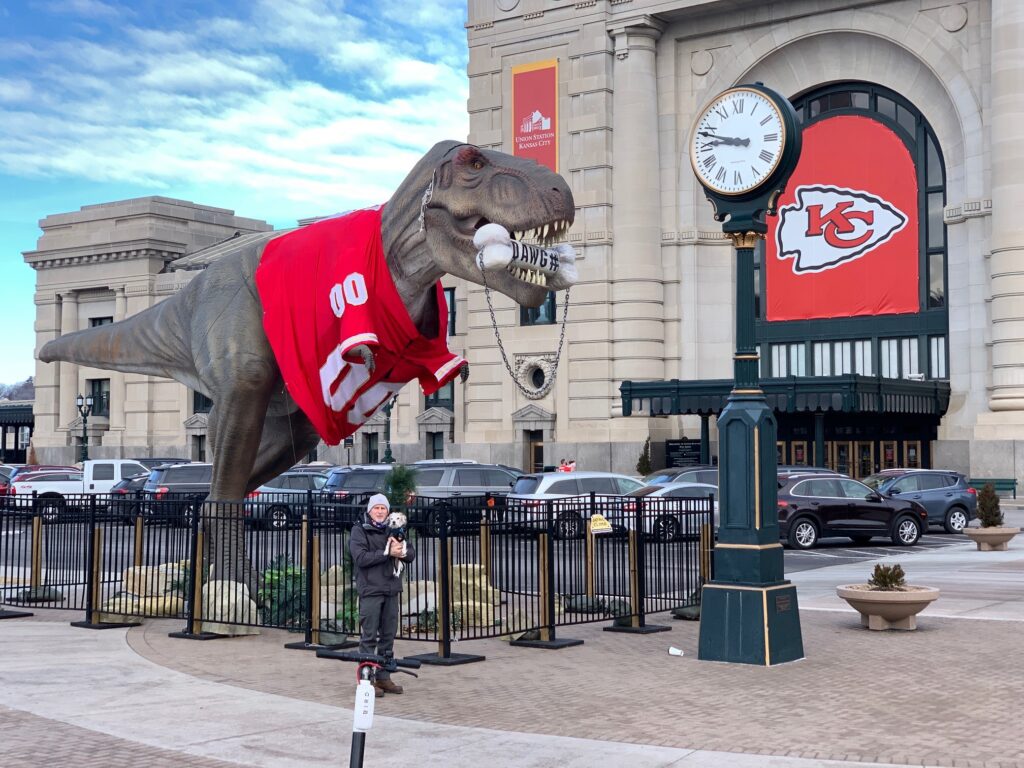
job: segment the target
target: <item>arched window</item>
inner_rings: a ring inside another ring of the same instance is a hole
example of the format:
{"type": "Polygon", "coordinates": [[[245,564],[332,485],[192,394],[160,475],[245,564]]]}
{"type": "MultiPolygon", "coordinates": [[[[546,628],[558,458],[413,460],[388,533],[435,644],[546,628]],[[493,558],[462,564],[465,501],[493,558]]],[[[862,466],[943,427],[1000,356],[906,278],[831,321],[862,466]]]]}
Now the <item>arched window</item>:
{"type": "Polygon", "coordinates": [[[924,116],[904,97],[882,86],[861,82],[844,82],[814,89],[791,99],[804,129],[842,114],[867,117],[890,129],[907,148],[917,177],[918,261],[918,294],[916,312],[884,315],[787,320],[770,319],[764,296],[773,289],[766,279],[764,248],[757,249],[756,309],[758,341],[765,353],[762,364],[765,376],[822,375],[861,373],[892,378],[948,378],[946,337],[948,333],[946,239],[943,211],[946,201],[944,161],[934,133],[924,116]],[[847,347],[862,349],[863,364],[849,364],[847,347]]]}

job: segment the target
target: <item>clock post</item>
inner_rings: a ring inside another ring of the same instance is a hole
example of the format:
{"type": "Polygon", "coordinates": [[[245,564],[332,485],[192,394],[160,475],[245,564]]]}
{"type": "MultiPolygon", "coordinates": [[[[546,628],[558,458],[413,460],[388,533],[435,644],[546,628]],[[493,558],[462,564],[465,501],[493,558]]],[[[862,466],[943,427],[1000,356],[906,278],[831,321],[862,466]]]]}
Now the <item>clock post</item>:
{"type": "Polygon", "coordinates": [[[776,202],[797,163],[801,147],[800,128],[789,100],[759,84],[733,88],[716,97],[698,118],[691,147],[691,163],[736,251],[736,295],[734,385],[718,421],[720,445],[720,524],[715,551],[715,578],[703,587],[698,659],[774,666],[804,657],[795,585],[784,579],[783,552],[779,535],[777,501],[776,421],[759,384],[759,363],[754,330],[754,249],[767,232],[765,213],[774,213],[776,202]],[[760,114],[745,122],[738,117],[755,105],[774,112],[767,129],[760,114]],[[715,151],[718,164],[730,170],[726,179],[703,158],[715,151]],[[732,175],[735,167],[747,172],[751,158],[757,158],[746,181],[732,175]]]}

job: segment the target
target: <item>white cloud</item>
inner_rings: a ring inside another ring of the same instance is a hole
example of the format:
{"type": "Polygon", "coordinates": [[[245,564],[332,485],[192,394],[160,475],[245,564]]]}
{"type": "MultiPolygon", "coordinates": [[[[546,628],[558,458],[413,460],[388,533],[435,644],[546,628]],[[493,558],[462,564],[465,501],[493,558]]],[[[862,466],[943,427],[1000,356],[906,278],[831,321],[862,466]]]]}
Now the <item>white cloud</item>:
{"type": "Polygon", "coordinates": [[[43,8],[53,14],[63,16],[67,15],[92,19],[104,19],[115,18],[124,14],[127,10],[116,8],[99,0],[54,0],[42,4],[43,8]]]}
{"type": "MultiPolygon", "coordinates": [[[[252,21],[215,17],[186,30],[126,26],[115,40],[80,39],[0,41],[0,172],[30,178],[76,178],[133,185],[278,221],[335,211],[386,199],[422,153],[434,143],[445,138],[464,139],[468,129],[464,34],[460,21],[446,37],[436,29],[428,39],[379,21],[374,26],[345,13],[338,4],[309,0],[288,7],[268,0],[254,9],[252,21]],[[365,34],[370,25],[379,33],[373,38],[365,34]]],[[[428,23],[411,11],[405,22],[428,23]]],[[[401,3],[388,3],[388,13],[396,13],[401,3]]]]}

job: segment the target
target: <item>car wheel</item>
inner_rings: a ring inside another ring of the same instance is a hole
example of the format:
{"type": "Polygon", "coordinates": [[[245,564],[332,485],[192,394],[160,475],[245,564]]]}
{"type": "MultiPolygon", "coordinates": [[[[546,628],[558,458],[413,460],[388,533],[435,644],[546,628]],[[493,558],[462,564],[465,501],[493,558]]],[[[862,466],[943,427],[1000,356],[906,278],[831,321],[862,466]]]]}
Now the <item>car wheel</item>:
{"type": "Polygon", "coordinates": [[[944,522],[945,531],[951,534],[957,534],[962,533],[968,522],[966,511],[960,507],[953,507],[947,512],[944,522]]]}
{"type": "Polygon", "coordinates": [[[287,508],[282,506],[274,506],[268,510],[264,519],[264,527],[273,530],[279,530],[287,528],[291,523],[291,517],[287,508]]]}
{"type": "Polygon", "coordinates": [[[63,499],[44,499],[39,500],[38,509],[38,513],[44,523],[54,523],[58,521],[63,510],[64,504],[63,499]]]}
{"type": "Polygon", "coordinates": [[[900,546],[910,546],[916,544],[920,537],[922,532],[921,527],[913,518],[905,516],[898,518],[894,526],[891,538],[893,543],[900,546]]]}
{"type": "Polygon", "coordinates": [[[554,526],[554,538],[562,540],[579,538],[583,528],[582,519],[577,513],[571,512],[562,512],[557,516],[554,526]]]}
{"type": "Polygon", "coordinates": [[[815,523],[808,518],[801,518],[791,523],[788,538],[788,542],[792,548],[804,550],[814,547],[818,541],[818,529],[815,523]]]}
{"type": "Polygon", "coordinates": [[[858,535],[848,537],[857,545],[865,545],[869,543],[872,537],[863,535],[858,535]]]}
{"type": "Polygon", "coordinates": [[[662,542],[669,542],[674,540],[679,536],[680,526],[678,519],[672,516],[666,515],[662,515],[655,519],[653,526],[653,531],[655,539],[662,542]]]}

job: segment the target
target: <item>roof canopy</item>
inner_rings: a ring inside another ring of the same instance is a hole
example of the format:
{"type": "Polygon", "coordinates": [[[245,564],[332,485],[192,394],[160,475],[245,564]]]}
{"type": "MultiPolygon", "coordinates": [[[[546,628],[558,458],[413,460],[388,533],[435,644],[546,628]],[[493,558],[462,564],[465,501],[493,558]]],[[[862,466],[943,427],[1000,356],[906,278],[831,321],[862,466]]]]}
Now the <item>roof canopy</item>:
{"type": "MultiPolygon", "coordinates": [[[[945,414],[949,404],[950,388],[948,381],[917,381],[856,375],[830,377],[792,377],[767,379],[760,381],[768,403],[774,411],[791,413],[802,412],[889,413],[932,415],[938,418],[945,414]]],[[[732,380],[682,381],[678,380],[643,382],[624,381],[620,386],[623,416],[638,415],[652,416],[684,414],[703,415],[716,415],[723,410],[733,385],[732,380]]]]}

